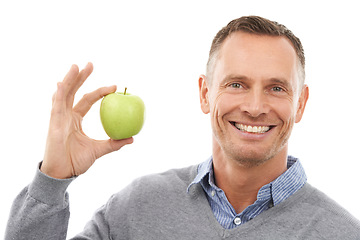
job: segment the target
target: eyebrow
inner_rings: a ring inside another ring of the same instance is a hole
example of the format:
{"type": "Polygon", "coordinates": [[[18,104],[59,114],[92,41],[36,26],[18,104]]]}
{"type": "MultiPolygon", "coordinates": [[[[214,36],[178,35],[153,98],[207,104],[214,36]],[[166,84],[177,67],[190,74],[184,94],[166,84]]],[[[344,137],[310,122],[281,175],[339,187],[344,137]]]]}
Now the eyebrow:
{"type": "Polygon", "coordinates": [[[220,84],[222,85],[232,80],[249,80],[249,78],[243,75],[237,75],[229,74],[231,75],[226,75],[223,79],[220,84]]]}
{"type": "Polygon", "coordinates": [[[289,90],[293,90],[293,85],[292,87],[288,80],[281,78],[270,78],[269,81],[273,83],[277,83],[283,86],[287,89],[289,90]]]}

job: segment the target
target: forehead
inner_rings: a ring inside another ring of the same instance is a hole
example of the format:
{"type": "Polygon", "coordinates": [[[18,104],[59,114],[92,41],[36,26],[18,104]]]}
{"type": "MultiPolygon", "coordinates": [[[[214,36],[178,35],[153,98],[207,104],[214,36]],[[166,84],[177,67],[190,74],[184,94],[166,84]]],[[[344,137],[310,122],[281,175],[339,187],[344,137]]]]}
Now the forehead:
{"type": "Polygon", "coordinates": [[[224,42],[220,49],[217,61],[215,65],[214,74],[215,81],[220,81],[226,75],[242,75],[249,78],[260,79],[278,78],[287,79],[292,82],[293,78],[296,78],[298,62],[296,53],[290,41],[285,37],[258,35],[241,32],[237,32],[231,34],[224,42]]]}

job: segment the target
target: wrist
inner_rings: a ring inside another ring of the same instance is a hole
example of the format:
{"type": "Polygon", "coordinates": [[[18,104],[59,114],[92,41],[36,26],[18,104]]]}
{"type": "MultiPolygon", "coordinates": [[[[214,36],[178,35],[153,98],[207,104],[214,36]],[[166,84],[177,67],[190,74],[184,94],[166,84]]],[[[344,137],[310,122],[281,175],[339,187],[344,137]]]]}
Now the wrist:
{"type": "Polygon", "coordinates": [[[39,163],[39,171],[45,175],[51,178],[56,179],[69,179],[73,177],[75,177],[68,174],[64,174],[63,172],[58,170],[58,169],[62,169],[58,166],[49,167],[47,163],[43,161],[39,163]]]}
{"type": "Polygon", "coordinates": [[[43,164],[40,163],[35,176],[32,182],[29,186],[29,194],[31,197],[49,205],[55,205],[64,204],[65,197],[66,193],[66,190],[69,185],[75,178],[63,179],[56,179],[51,177],[40,171],[43,164]]]}

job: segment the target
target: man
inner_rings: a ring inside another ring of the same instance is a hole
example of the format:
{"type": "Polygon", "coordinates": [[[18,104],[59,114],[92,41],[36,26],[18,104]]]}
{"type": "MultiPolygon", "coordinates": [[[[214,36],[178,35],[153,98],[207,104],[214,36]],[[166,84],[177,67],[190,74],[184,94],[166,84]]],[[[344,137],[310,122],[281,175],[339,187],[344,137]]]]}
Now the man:
{"type": "MultiPolygon", "coordinates": [[[[288,142],[294,123],[301,121],[309,94],[308,86],[304,85],[305,73],[305,58],[300,40],[284,26],[260,17],[250,16],[233,20],[215,36],[210,51],[206,74],[199,77],[199,88],[201,109],[206,114],[210,114],[213,133],[213,153],[210,159],[198,165],[140,178],[110,199],[107,204],[97,211],[92,219],[75,239],[277,239],[360,239],[360,222],[322,193],[307,183],[306,176],[299,160],[288,155],[288,142]]],[[[53,106],[45,155],[33,182],[19,194],[13,206],[7,229],[6,239],[65,239],[69,215],[69,206],[66,188],[77,176],[86,172],[96,159],[131,143],[133,139],[98,141],[89,139],[81,130],[81,121],[93,104],[107,94],[116,91],[114,86],[99,89],[86,95],[73,107],[74,95],[92,71],[92,65],[88,64],[81,72],[74,65],[58,87],[53,99],[53,106]]]]}

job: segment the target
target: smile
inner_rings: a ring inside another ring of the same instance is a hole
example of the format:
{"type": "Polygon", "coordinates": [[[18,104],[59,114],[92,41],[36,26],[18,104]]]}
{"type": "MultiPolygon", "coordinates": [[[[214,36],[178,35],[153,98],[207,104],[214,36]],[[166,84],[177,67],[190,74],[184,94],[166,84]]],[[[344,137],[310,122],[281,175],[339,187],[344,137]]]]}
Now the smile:
{"type": "Polygon", "coordinates": [[[269,131],[272,128],[269,126],[254,126],[246,125],[238,123],[233,122],[232,125],[233,125],[239,130],[245,132],[252,133],[256,133],[261,134],[269,131]]]}

